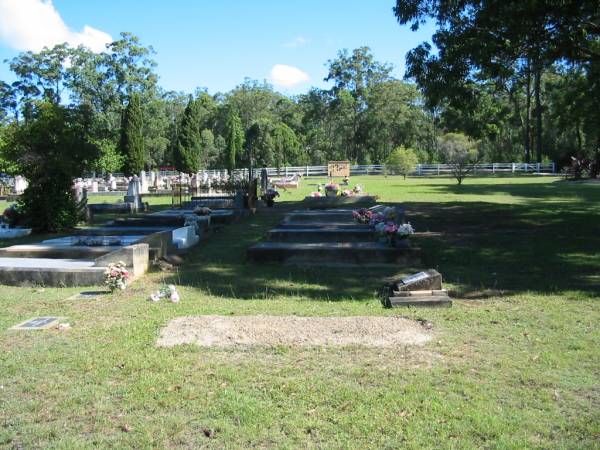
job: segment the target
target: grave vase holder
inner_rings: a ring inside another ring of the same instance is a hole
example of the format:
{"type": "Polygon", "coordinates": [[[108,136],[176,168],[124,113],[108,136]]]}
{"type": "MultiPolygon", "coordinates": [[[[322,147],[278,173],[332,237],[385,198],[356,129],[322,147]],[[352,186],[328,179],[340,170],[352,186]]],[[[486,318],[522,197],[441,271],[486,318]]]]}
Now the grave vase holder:
{"type": "Polygon", "coordinates": [[[326,190],[326,196],[329,197],[337,197],[338,191],[339,190],[326,190]]]}
{"type": "Polygon", "coordinates": [[[391,246],[397,248],[404,248],[409,247],[409,243],[408,236],[394,235],[393,235],[390,240],[391,240],[391,246]]]}

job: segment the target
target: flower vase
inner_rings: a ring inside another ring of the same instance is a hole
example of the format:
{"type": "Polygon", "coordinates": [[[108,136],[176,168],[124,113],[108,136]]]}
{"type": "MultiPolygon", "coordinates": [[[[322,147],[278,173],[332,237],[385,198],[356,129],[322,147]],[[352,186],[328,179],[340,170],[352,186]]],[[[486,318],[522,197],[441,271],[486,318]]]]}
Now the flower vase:
{"type": "Polygon", "coordinates": [[[396,235],[391,237],[391,243],[392,247],[399,248],[405,248],[409,246],[409,243],[408,236],[402,236],[396,235]]]}
{"type": "Polygon", "coordinates": [[[329,197],[336,197],[338,193],[338,191],[336,190],[326,190],[326,196],[329,197]]]}

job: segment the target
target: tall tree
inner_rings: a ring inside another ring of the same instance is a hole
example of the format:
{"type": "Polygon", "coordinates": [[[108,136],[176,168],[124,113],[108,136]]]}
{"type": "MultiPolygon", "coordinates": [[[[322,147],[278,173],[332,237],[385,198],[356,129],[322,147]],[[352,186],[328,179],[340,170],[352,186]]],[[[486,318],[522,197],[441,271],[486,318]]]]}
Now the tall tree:
{"type": "Polygon", "coordinates": [[[362,161],[367,150],[365,140],[365,128],[363,124],[365,113],[368,107],[368,101],[370,90],[377,84],[389,80],[392,66],[375,61],[369,47],[362,47],[355,49],[350,55],[347,50],[340,51],[336,59],[328,61],[329,71],[325,81],[332,81],[334,85],[332,91],[335,97],[334,106],[339,106],[351,104],[352,113],[350,118],[351,134],[350,146],[351,150],[350,158],[356,161],[362,161]],[[350,94],[352,101],[344,97],[345,92],[350,94]]]}
{"type": "Polygon", "coordinates": [[[410,24],[414,31],[429,17],[435,18],[437,30],[432,39],[437,48],[435,53],[429,43],[424,43],[407,54],[407,76],[414,77],[425,92],[430,102],[437,105],[441,99],[460,99],[463,105],[473,97],[472,86],[483,79],[504,80],[525,66],[527,75],[532,76],[535,106],[534,110],[536,126],[536,155],[539,162],[542,156],[542,74],[556,61],[581,62],[599,58],[600,15],[597,0],[542,0],[531,2],[515,0],[498,0],[487,2],[468,0],[458,2],[450,0],[397,0],[394,12],[400,24],[410,24]]]}
{"type": "Polygon", "coordinates": [[[140,95],[135,92],[130,98],[123,115],[120,146],[122,154],[125,155],[125,168],[126,174],[131,175],[138,173],[144,169],[145,159],[143,127],[143,122],[140,95]]]}
{"type": "Polygon", "coordinates": [[[244,133],[239,115],[232,107],[228,113],[226,125],[225,129],[226,133],[225,139],[226,141],[226,164],[227,168],[231,173],[236,167],[237,159],[241,154],[244,142],[244,133]]]}
{"type": "Polygon", "coordinates": [[[202,151],[201,131],[202,121],[201,107],[199,101],[190,97],[188,104],[184,112],[179,129],[175,150],[174,159],[175,166],[177,170],[188,173],[196,173],[201,167],[203,158],[202,151]]]}

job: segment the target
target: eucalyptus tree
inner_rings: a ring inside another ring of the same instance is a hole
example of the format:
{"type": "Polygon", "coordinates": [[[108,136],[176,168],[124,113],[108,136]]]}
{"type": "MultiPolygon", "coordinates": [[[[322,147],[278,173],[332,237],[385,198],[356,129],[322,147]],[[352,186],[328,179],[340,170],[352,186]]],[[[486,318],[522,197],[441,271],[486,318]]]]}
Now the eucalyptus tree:
{"type": "Polygon", "coordinates": [[[458,107],[465,108],[473,98],[476,85],[486,79],[504,81],[519,71],[524,72],[529,79],[533,78],[533,98],[535,103],[536,155],[538,162],[542,157],[542,75],[554,62],[582,63],[599,59],[600,15],[597,0],[567,0],[559,2],[552,0],[525,2],[517,0],[498,0],[487,2],[468,0],[457,2],[450,0],[397,0],[394,12],[400,24],[409,24],[414,31],[429,18],[435,19],[437,30],[431,39],[437,48],[434,52],[431,44],[424,42],[407,54],[407,75],[414,78],[426,94],[431,105],[438,105],[443,100],[455,101],[458,107]]]}

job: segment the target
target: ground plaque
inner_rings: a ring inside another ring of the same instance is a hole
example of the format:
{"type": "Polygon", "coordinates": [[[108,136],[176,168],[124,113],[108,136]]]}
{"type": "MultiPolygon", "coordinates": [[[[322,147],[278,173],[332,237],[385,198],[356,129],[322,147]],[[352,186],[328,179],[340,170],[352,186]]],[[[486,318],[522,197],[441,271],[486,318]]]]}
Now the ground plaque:
{"type": "Polygon", "coordinates": [[[16,330],[24,330],[43,329],[47,329],[57,324],[61,318],[59,317],[35,317],[37,318],[32,318],[25,321],[10,328],[16,330]]]}
{"type": "Polygon", "coordinates": [[[84,291],[67,298],[67,300],[93,300],[97,298],[98,297],[110,294],[110,292],[108,291],[84,291]]]}

